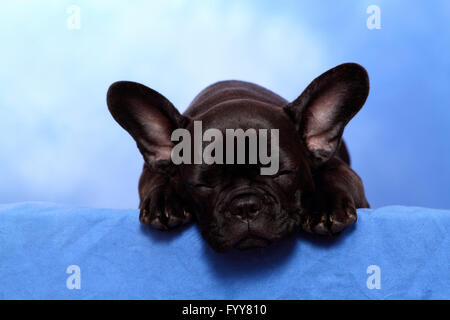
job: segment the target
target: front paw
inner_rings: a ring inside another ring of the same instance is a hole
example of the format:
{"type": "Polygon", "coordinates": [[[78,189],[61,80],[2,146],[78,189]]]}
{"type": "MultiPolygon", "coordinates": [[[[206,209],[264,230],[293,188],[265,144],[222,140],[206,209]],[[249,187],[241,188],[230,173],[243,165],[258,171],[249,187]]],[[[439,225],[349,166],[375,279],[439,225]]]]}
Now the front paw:
{"type": "Polygon", "coordinates": [[[186,223],[192,219],[192,215],[185,206],[181,196],[176,193],[170,185],[163,185],[153,189],[141,202],[139,219],[142,223],[161,230],[168,230],[186,223]]]}
{"type": "Polygon", "coordinates": [[[302,225],[303,230],[312,233],[324,235],[331,235],[339,233],[352,224],[356,222],[357,216],[355,204],[351,196],[343,194],[339,194],[328,197],[328,199],[322,199],[322,203],[314,210],[309,214],[307,214],[303,220],[302,225]]]}

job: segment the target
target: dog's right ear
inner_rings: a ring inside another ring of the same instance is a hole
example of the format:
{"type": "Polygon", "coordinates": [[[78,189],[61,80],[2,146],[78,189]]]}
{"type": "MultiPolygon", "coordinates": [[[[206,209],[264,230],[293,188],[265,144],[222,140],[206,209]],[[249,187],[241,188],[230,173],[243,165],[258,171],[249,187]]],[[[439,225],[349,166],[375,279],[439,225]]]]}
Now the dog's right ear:
{"type": "Polygon", "coordinates": [[[317,167],[329,160],[335,153],[339,147],[344,129],[346,125],[361,108],[364,104],[369,92],[369,78],[366,70],[358,64],[354,63],[344,63],[333,68],[324,73],[311,82],[311,83],[297,99],[285,106],[285,110],[293,121],[307,149],[312,164],[317,167]]]}
{"type": "Polygon", "coordinates": [[[124,81],[112,83],[107,94],[107,105],[113,117],[134,139],[147,164],[153,167],[159,163],[164,164],[170,161],[171,153],[173,146],[171,139],[171,135],[174,129],[185,127],[189,119],[181,115],[168,99],[157,92],[139,83],[124,81]]]}

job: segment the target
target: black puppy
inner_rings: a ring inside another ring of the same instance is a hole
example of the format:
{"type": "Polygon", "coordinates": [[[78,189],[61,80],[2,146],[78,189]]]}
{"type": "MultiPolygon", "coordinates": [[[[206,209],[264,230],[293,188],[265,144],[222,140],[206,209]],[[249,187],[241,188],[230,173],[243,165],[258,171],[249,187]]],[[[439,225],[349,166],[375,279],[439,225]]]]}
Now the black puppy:
{"type": "Polygon", "coordinates": [[[252,83],[237,81],[223,81],[210,86],[200,92],[182,116],[165,97],[153,90],[140,84],[131,82],[116,82],[110,86],[107,96],[108,107],[115,120],[134,138],[145,162],[139,184],[140,206],[140,221],[145,224],[166,230],[188,222],[194,217],[198,220],[203,236],[216,251],[223,251],[231,247],[244,248],[264,246],[301,228],[309,232],[321,234],[336,234],[357,220],[356,208],[368,207],[361,178],[349,167],[349,155],[341,138],[346,124],[363,106],[369,92],[369,80],[365,69],[358,64],[346,63],[329,70],[314,80],[295,101],[290,103],[273,92],[252,83]],[[202,121],[203,129],[215,128],[223,132],[227,129],[279,129],[279,171],[273,175],[260,175],[261,164],[174,164],[171,159],[171,153],[174,147],[171,137],[173,130],[183,128],[193,133],[194,121],[202,121]]]}

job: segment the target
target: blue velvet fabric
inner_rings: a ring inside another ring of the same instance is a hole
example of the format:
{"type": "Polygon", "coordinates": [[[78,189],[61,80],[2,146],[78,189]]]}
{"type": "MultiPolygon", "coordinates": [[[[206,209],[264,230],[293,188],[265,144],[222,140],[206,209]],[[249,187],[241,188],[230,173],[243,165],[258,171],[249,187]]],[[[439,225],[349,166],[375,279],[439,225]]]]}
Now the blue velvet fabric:
{"type": "Polygon", "coordinates": [[[139,224],[137,210],[96,209],[43,203],[0,204],[0,298],[7,299],[318,299],[450,299],[450,211],[413,207],[391,206],[372,210],[360,209],[358,223],[338,237],[330,239],[300,233],[267,248],[248,251],[234,251],[224,254],[217,254],[203,241],[196,225],[191,225],[168,233],[149,229],[139,224]],[[67,279],[74,275],[66,270],[71,264],[80,267],[80,289],[67,289],[67,279]],[[370,288],[379,283],[379,288],[370,288]]]}

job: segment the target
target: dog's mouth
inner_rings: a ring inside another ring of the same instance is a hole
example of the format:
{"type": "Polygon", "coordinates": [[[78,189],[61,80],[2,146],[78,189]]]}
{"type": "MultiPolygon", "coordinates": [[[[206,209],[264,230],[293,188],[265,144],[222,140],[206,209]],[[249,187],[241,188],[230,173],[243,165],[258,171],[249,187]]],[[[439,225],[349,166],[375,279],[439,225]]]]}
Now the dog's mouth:
{"type": "Polygon", "coordinates": [[[258,247],[266,247],[270,244],[270,240],[252,235],[247,235],[237,242],[234,246],[236,248],[242,250],[258,247]]]}

